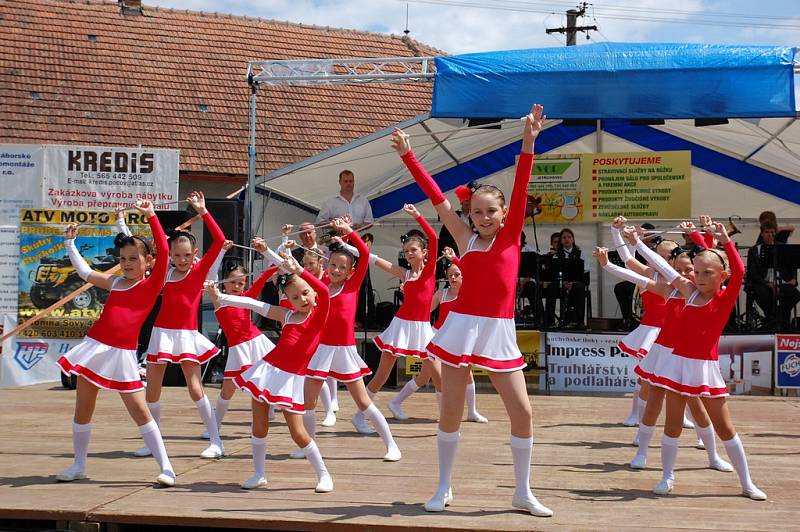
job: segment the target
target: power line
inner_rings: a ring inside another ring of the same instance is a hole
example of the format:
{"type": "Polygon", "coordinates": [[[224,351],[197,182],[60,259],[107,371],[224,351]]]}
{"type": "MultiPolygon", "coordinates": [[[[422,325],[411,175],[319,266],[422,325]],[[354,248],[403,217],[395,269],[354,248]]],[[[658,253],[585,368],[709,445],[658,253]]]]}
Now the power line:
{"type": "MultiPolygon", "coordinates": [[[[695,18],[681,18],[639,15],[626,8],[618,8],[619,14],[608,13],[601,15],[606,19],[659,23],[671,23],[706,26],[768,29],[794,31],[800,30],[800,24],[775,24],[764,22],[737,22],[733,20],[719,20],[719,18],[702,18],[711,15],[710,13],[685,12],[686,16],[690,16],[695,18]]],[[[451,0],[404,0],[411,2],[436,5],[485,9],[499,11],[526,12],[546,14],[553,13],[552,8],[548,9],[537,7],[532,3],[504,1],[489,3],[485,1],[451,0]]],[[[778,17],[754,16],[750,19],[785,20],[785,17],[778,17]]],[[[743,17],[746,15],[734,14],[727,14],[731,16],[743,17]]]]}

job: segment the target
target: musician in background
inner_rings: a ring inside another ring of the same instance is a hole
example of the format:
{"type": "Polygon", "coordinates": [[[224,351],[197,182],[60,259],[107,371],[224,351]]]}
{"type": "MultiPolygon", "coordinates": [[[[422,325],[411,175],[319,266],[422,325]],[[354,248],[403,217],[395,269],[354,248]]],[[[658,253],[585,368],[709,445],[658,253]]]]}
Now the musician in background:
{"type": "MultiPolygon", "coordinates": [[[[555,323],[555,301],[562,297],[561,290],[565,291],[566,308],[562,309],[562,321],[566,324],[564,328],[584,328],[584,323],[586,296],[586,284],[582,281],[564,281],[560,291],[558,282],[552,282],[545,290],[546,298],[545,319],[547,325],[555,323]]],[[[558,245],[553,259],[582,259],[580,247],[575,242],[574,233],[570,228],[565,228],[560,231],[558,245]]]]}
{"type": "MultiPolygon", "coordinates": [[[[789,238],[792,234],[795,228],[791,225],[779,226],[776,215],[773,211],[764,211],[759,215],[758,220],[760,225],[770,221],[776,228],[775,243],[787,244],[789,238]]],[[[762,244],[762,238],[760,233],[755,245],[762,244]]]]}
{"type": "Polygon", "coordinates": [[[773,221],[769,220],[761,224],[759,242],[751,248],[748,254],[746,276],[746,286],[748,291],[752,296],[765,315],[767,328],[771,328],[775,323],[775,295],[778,294],[779,319],[778,326],[780,330],[786,330],[789,325],[791,312],[800,300],[800,292],[797,287],[796,268],[774,268],[770,262],[773,257],[764,257],[765,246],[778,246],[784,243],[775,241],[779,226],[773,221]]]}
{"type": "Polygon", "coordinates": [[[350,226],[355,230],[374,222],[372,211],[368,200],[363,196],[354,192],[355,184],[355,177],[352,171],[345,169],[340,172],[339,177],[340,190],[339,194],[325,201],[322,205],[316,220],[317,224],[341,217],[350,216],[350,226]]]}

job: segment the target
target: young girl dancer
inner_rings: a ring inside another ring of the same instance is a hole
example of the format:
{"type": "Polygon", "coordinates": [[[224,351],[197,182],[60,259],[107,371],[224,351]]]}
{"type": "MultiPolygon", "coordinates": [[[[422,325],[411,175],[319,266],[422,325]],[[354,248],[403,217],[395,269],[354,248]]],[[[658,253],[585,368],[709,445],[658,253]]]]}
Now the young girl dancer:
{"type": "MultiPolygon", "coordinates": [[[[228,346],[228,353],[221,392],[216,404],[215,416],[218,427],[221,427],[223,419],[229,407],[229,403],[237,388],[234,382],[234,378],[249,368],[273,349],[275,345],[252,323],[249,310],[224,304],[217,299],[212,298],[216,317],[225,335],[228,346]]],[[[247,270],[242,264],[232,263],[225,268],[223,287],[226,294],[258,299],[266,283],[277,271],[277,266],[267,269],[255,279],[249,288],[245,290],[247,270]]],[[[209,274],[215,281],[218,263],[209,274]]],[[[225,254],[225,247],[230,248],[227,240],[220,257],[225,254]]],[[[208,293],[213,296],[213,290],[208,293]]]]}
{"type": "MultiPolygon", "coordinates": [[[[225,453],[219,436],[217,422],[210,402],[203,389],[199,366],[219,353],[219,349],[215,346],[197,330],[198,309],[203,291],[203,284],[225,241],[224,235],[205,207],[204,193],[195,191],[188,196],[187,201],[202,218],[214,241],[201,261],[195,262],[197,251],[194,236],[186,232],[176,232],[169,237],[170,250],[169,255],[174,266],[169,270],[163,290],[162,305],[153,327],[147,351],[147,384],[146,395],[148,406],[156,423],[160,424],[160,398],[163,379],[167,363],[180,363],[190,396],[197,406],[201,418],[210,437],[210,444],[200,455],[204,458],[219,458],[225,453]]],[[[146,446],[134,452],[138,456],[148,456],[152,450],[146,446]]]]}
{"type": "Polygon", "coordinates": [[[536,104],[526,118],[510,207],[506,207],[503,193],[495,187],[485,185],[477,188],[471,197],[470,214],[476,232],[460,218],[435,182],[411,152],[408,135],[397,129],[392,137],[393,147],[401,157],[419,185],[432,202],[444,224],[453,236],[461,253],[463,282],[459,295],[444,323],[428,346],[428,351],[442,362],[443,391],[438,438],[439,485],[435,495],[424,505],[427,511],[442,511],[452,500],[451,479],[457,446],[470,364],[487,369],[492,382],[503,400],[511,422],[511,445],[516,485],[511,505],[537,516],[552,516],[552,511],[540,503],[529,489],[532,444],[532,411],[522,370],[526,364],[517,345],[514,317],[517,274],[520,258],[520,236],[524,219],[528,184],[531,174],[535,140],[543,126],[542,106],[536,104]]]}
{"type": "MultiPolygon", "coordinates": [[[[327,320],[317,349],[308,364],[304,390],[305,404],[304,425],[310,437],[315,438],[315,413],[316,401],[327,379],[331,377],[345,384],[355,403],[361,416],[371,421],[386,446],[385,461],[397,461],[401,459],[401,453],[394,440],[385,417],[372,402],[363,383],[363,377],[371,372],[358,354],[355,345],[354,324],[360,286],[366,275],[369,263],[369,250],[356,233],[342,219],[334,219],[332,224],[355,248],[360,257],[354,269],[355,256],[343,246],[332,248],[328,262],[327,277],[330,281],[329,287],[331,302],[327,320]]],[[[290,455],[294,458],[303,458],[302,450],[298,449],[290,455]]]]}
{"type": "MultiPolygon", "coordinates": [[[[315,441],[309,437],[303,425],[304,404],[304,376],[309,360],[318,346],[320,337],[329,309],[329,295],[327,287],[318,279],[301,267],[291,255],[275,257],[289,274],[281,275],[279,284],[296,310],[288,310],[250,298],[219,293],[214,283],[207,283],[207,288],[212,298],[216,298],[223,304],[249,309],[284,324],[277,346],[249,369],[235,377],[236,386],[252,394],[252,434],[251,441],[255,474],[241,484],[244,489],[253,489],[267,485],[265,474],[266,438],[269,430],[268,405],[276,405],[281,407],[292,438],[315,469],[318,481],[315,492],[329,492],[333,490],[333,481],[327,470],[315,441]]],[[[268,254],[272,250],[264,249],[268,254]]]]}
{"type": "Polygon", "coordinates": [[[639,241],[635,232],[626,230],[626,237],[659,273],[679,290],[686,299],[686,304],[678,316],[677,325],[684,334],[675,334],[673,349],[649,363],[643,362],[638,373],[656,387],[666,390],[666,416],[662,448],[662,480],[654,489],[655,493],[665,495],[673,489],[674,469],[682,426],[682,417],[688,397],[700,397],[713,423],[713,428],[721,438],[740,480],[743,495],[755,500],[766,500],[766,496],[751,480],[744,450],[731,419],[726,400],[728,390],[718,366],[718,341],[741,289],[744,272],[744,265],[723,224],[714,222],[715,236],[723,246],[731,267],[730,279],[726,288],[721,285],[729,277],[724,255],[712,249],[705,249],[697,253],[693,260],[695,275],[694,282],[683,277],[665,261],[639,241]]]}
{"type": "MultiPolygon", "coordinates": [[[[622,215],[613,220],[611,231],[612,243],[628,269],[620,268],[606,260],[604,268],[611,274],[639,285],[640,289],[646,283],[643,279],[652,279],[654,284],[641,292],[644,311],[639,326],[620,341],[619,346],[623,352],[640,360],[646,356],[658,337],[664,318],[666,299],[672,291],[672,287],[659,278],[656,271],[639,262],[635,257],[631,246],[624,242],[621,232],[627,220],[622,215]],[[633,274],[632,280],[627,278],[633,274]]],[[[633,395],[631,415],[622,423],[626,426],[636,426],[644,414],[650,386],[639,377],[633,395]]],[[[673,249],[679,247],[675,241],[663,240],[655,248],[657,253],[666,259],[670,258],[673,249]]],[[[684,428],[696,428],[689,419],[684,419],[684,428]]],[[[638,445],[638,436],[634,440],[634,445],[638,445]]]]}
{"type": "MultiPolygon", "coordinates": [[[[443,256],[445,260],[444,269],[449,286],[438,290],[433,296],[431,307],[432,312],[439,308],[439,313],[437,319],[433,326],[434,335],[444,322],[454,302],[458,296],[462,279],[459,260],[452,248],[446,246],[443,250],[443,256]]],[[[466,393],[467,414],[466,421],[481,423],[487,423],[488,419],[481,415],[477,410],[475,384],[472,372],[470,372],[466,393]]],[[[407,383],[406,387],[410,388],[412,393],[426,384],[431,378],[431,372],[424,367],[418,376],[407,383]]],[[[402,400],[395,399],[399,404],[402,400]]]]}
{"type": "Polygon", "coordinates": [[[91,420],[100,388],[118,391],[129,413],[138,426],[146,445],[153,450],[153,454],[161,469],[156,481],[163,486],[175,485],[175,474],[170,463],[159,428],[146,407],[142,383],[138,373],[136,351],[140,329],[151,310],[164,282],[168,263],[168,249],[164,232],[149,201],[139,201],[135,208],[148,218],[157,251],[157,257],[150,276],[145,279],[145,274],[154,257],[149,245],[139,237],[118,234],[114,246],[119,249],[121,276],[94,271],[80,255],[75,245],[78,229],[77,225],[71,224],[66,228],[64,244],[71,262],[77,273],[83,280],[110,292],[100,317],[89,330],[83,341],[68,351],[57,362],[64,373],[78,375],[73,431],[74,464],[55,477],[60,481],[71,481],[86,478],[86,462],[91,431],[91,420]]]}
{"type": "MultiPolygon", "coordinates": [[[[387,329],[374,338],[374,343],[382,352],[378,369],[368,386],[371,396],[379,392],[394,366],[396,358],[400,356],[411,356],[423,359],[423,367],[433,380],[438,399],[441,388],[441,370],[438,363],[428,359],[426,347],[433,335],[430,320],[430,306],[435,287],[436,259],[428,256],[429,249],[437,250],[437,237],[435,231],[419,212],[414,205],[406,204],[402,209],[414,218],[423,230],[427,239],[415,235],[407,236],[403,243],[403,251],[412,270],[407,270],[379,257],[374,256],[374,264],[388,273],[404,281],[403,302],[387,329]]],[[[395,398],[389,401],[388,406],[394,417],[401,420],[408,419],[402,410],[401,403],[414,389],[413,378],[398,394],[395,398]]]]}

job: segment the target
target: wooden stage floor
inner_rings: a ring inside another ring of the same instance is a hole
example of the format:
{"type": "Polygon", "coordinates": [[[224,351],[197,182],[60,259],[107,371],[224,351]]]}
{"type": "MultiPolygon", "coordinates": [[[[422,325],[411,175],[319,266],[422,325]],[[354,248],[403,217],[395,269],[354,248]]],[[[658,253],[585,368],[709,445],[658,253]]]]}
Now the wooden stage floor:
{"type": "MultiPolygon", "coordinates": [[[[656,497],[650,491],[660,478],[659,450],[651,448],[649,469],[635,472],[626,467],[635,449],[629,444],[635,430],[621,425],[631,401],[626,397],[533,396],[536,441],[533,454],[532,479],[535,494],[556,513],[547,520],[510,509],[513,481],[508,430],[499,398],[493,394],[479,394],[479,409],[491,420],[488,425],[464,423],[454,479],[454,504],[443,514],[427,514],[421,506],[437,486],[435,400],[432,393],[418,393],[407,402],[406,412],[417,416],[409,421],[390,423],[405,456],[399,463],[383,463],[381,440],[356,434],[348,420],[354,408],[345,391],[338,392],[342,408],[336,428],[320,428],[318,442],[336,483],[334,493],[314,494],[314,473],[305,460],[288,460],[291,442],[283,422],[273,425],[268,444],[267,489],[243,491],[238,483],[251,475],[248,402],[241,392],[234,399],[222,431],[228,456],[221,460],[202,460],[198,455],[206,444],[198,438],[202,426],[184,388],[165,388],[162,419],[167,446],[179,479],[176,488],[158,490],[150,484],[157,472],[153,458],[135,458],[129,453],[142,444],[116,393],[102,393],[96,412],[88,465],[89,480],[56,485],[53,475],[71,464],[70,427],[74,393],[52,385],[0,390],[3,425],[0,435],[0,520],[22,519],[100,522],[115,530],[114,524],[175,525],[195,527],[263,528],[282,530],[356,530],[448,529],[502,530],[597,529],[614,530],[675,529],[782,530],[800,526],[796,499],[800,486],[800,402],[797,398],[735,397],[730,404],[750,460],[753,477],[770,498],[764,503],[741,498],[736,474],[706,470],[706,453],[693,448],[695,431],[683,432],[673,495],[656,497]]],[[[383,408],[393,392],[380,393],[377,403],[383,408]]],[[[210,387],[212,403],[219,391],[210,387]]]]}

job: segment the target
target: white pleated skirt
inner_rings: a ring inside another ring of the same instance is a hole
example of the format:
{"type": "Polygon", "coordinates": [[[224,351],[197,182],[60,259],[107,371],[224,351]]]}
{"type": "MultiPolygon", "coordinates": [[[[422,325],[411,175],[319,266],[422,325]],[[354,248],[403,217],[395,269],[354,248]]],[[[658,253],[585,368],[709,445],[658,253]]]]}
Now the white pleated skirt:
{"type": "Polygon", "coordinates": [[[654,344],[660,332],[661,328],[645,325],[639,325],[625,337],[621,339],[618,345],[623,352],[630,356],[641,359],[646,356],[654,344]]]}
{"type": "Polygon", "coordinates": [[[516,327],[513,319],[468,315],[451,311],[443,324],[426,348],[431,356],[448,365],[459,367],[473,365],[493,372],[509,372],[522,369],[527,366],[516,341],[516,327]]]}
{"type": "Polygon", "coordinates": [[[168,329],[153,327],[150,340],[148,346],[146,359],[148,363],[180,363],[186,361],[194,362],[200,364],[204,363],[218,354],[219,350],[212,342],[196,330],[168,329]]]}
{"type": "Polygon", "coordinates": [[[333,378],[340,382],[352,382],[372,373],[368,366],[358,354],[355,346],[331,346],[320,344],[309,363],[306,372],[306,377],[323,380],[329,377],[333,378]]]}
{"type": "Polygon", "coordinates": [[[112,347],[86,336],[83,341],[76,345],[61,357],[56,362],[64,373],[68,375],[72,374],[81,376],[99,388],[126,393],[134,392],[145,389],[140,377],[137,362],[137,355],[135,350],[124,349],[112,347]]]}
{"type": "Polygon", "coordinates": [[[229,347],[226,365],[224,371],[224,379],[231,379],[253,366],[257,361],[261,359],[275,347],[274,343],[261,333],[254,338],[229,347]]]}
{"type": "Polygon", "coordinates": [[[720,371],[718,361],[712,360],[688,358],[676,354],[671,350],[659,344],[655,344],[648,355],[641,361],[634,371],[642,378],[652,385],[667,389],[676,393],[687,396],[724,397],[729,395],[728,389],[720,371]]]}
{"type": "Polygon", "coordinates": [[[376,346],[382,351],[387,351],[396,357],[407,356],[422,358],[427,358],[428,354],[426,347],[433,337],[433,331],[431,325],[428,321],[412,321],[394,317],[388,328],[373,339],[376,346]]]}
{"type": "Polygon", "coordinates": [[[248,392],[255,400],[273,405],[287,411],[298,414],[304,414],[304,376],[284,371],[262,359],[257,361],[254,365],[240,374],[234,377],[234,382],[238,388],[248,392]]]}

